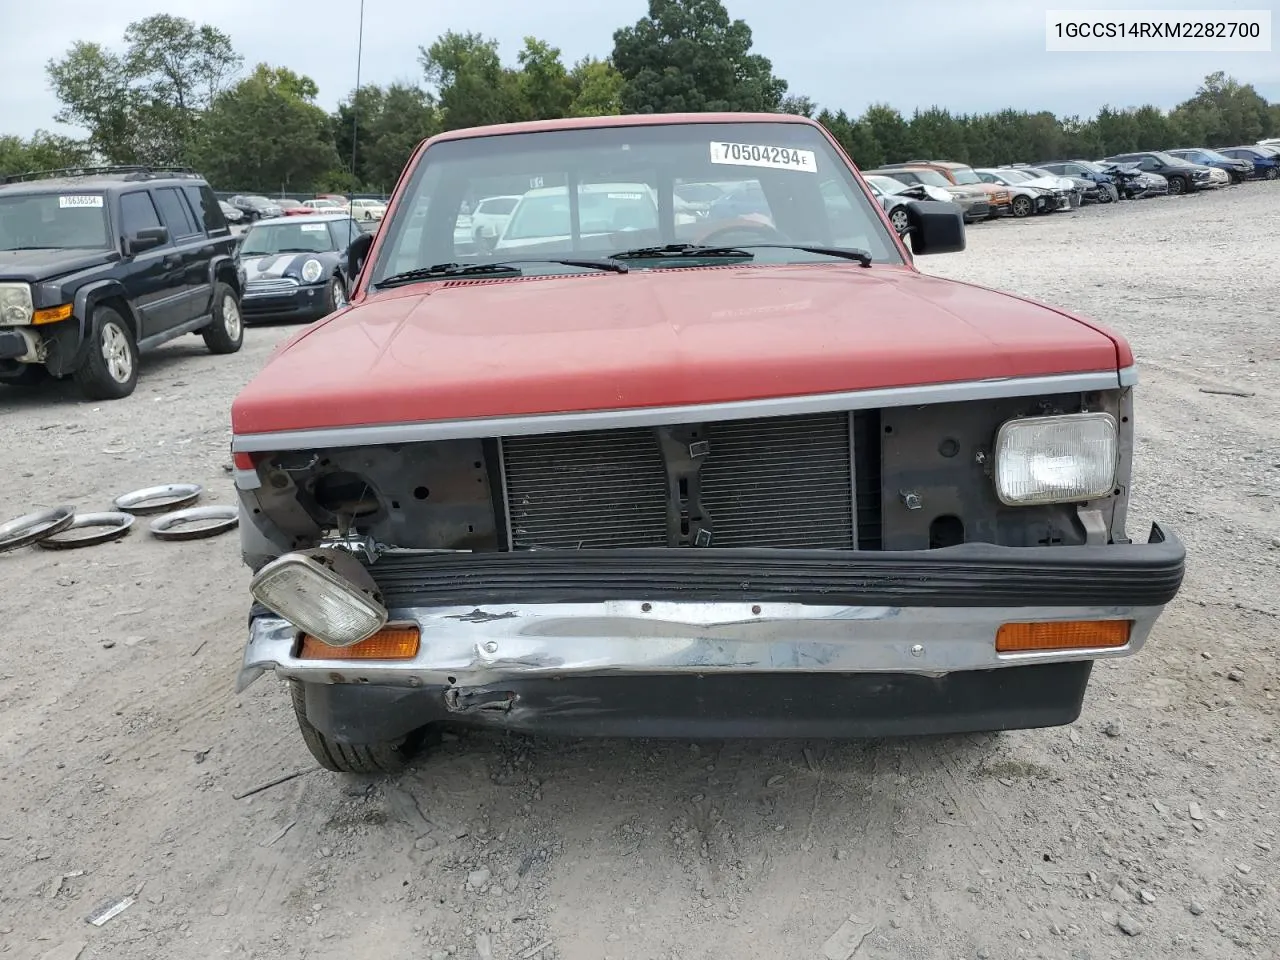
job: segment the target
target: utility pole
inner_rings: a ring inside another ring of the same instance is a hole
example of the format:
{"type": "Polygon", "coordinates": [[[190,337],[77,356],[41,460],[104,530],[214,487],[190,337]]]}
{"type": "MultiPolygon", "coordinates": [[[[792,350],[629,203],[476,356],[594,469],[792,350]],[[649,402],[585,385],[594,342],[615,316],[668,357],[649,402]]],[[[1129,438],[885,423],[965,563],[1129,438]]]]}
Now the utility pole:
{"type": "Polygon", "coordinates": [[[358,129],[358,115],[359,105],[358,100],[361,81],[361,69],[363,38],[364,0],[360,0],[356,73],[355,89],[352,100],[353,121],[351,167],[352,179],[349,194],[349,205],[354,199],[354,189],[356,185],[356,168],[358,129]]]}

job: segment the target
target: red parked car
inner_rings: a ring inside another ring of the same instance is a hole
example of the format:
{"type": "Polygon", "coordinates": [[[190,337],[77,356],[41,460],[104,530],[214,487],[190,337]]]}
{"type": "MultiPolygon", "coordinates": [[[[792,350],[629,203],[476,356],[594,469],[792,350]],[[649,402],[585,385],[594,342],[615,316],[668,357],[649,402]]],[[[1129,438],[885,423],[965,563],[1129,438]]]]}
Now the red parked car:
{"type": "Polygon", "coordinates": [[[280,199],[275,202],[280,206],[283,216],[289,216],[310,215],[316,212],[312,207],[308,207],[299,201],[291,199],[280,199]]]}
{"type": "Polygon", "coordinates": [[[964,249],[962,213],[953,203],[913,200],[905,244],[840,147],[818,123],[788,114],[694,114],[582,118],[451,131],[421,144],[400,181],[381,229],[351,245],[351,302],[281,346],[235,400],[231,416],[244,559],[254,572],[248,640],[238,688],[269,670],[288,680],[301,733],[319,763],[332,770],[375,772],[399,768],[449,723],[582,736],[874,736],[1024,728],[1066,724],[1078,717],[1094,660],[1137,653],[1183,580],[1184,548],[1156,523],[1139,543],[1125,529],[1133,455],[1134,356],[1124,338],[1082,317],[1014,295],[921,274],[912,257],[964,249]],[[468,197],[521,195],[492,251],[456,246],[458,216],[468,197]],[[749,216],[677,213],[676,187],[690,182],[762,197],[749,216]]]}

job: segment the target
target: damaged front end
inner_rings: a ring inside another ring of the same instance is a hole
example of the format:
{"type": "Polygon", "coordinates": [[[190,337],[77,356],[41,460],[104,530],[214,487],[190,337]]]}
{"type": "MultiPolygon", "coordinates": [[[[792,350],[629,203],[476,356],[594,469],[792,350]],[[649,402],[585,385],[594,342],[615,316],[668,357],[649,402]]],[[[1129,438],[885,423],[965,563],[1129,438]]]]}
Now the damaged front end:
{"type": "Polygon", "coordinates": [[[267,670],[301,686],[307,722],[342,744],[403,737],[426,724],[453,721],[576,735],[719,736],[870,736],[1016,728],[1067,723],[1077,716],[1093,660],[1135,653],[1181,584],[1185,551],[1175,537],[1153,524],[1146,543],[1132,543],[1124,530],[1133,435],[1130,387],[1099,387],[944,403],[561,430],[526,424],[501,434],[276,452],[237,451],[244,555],[255,571],[253,611],[239,689],[267,670]]]}

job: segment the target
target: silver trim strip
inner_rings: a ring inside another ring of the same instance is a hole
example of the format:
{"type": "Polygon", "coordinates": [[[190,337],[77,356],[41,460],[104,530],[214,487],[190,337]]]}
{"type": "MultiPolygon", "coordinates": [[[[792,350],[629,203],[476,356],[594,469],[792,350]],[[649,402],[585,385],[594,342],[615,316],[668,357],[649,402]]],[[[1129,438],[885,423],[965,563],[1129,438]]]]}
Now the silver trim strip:
{"type": "Polygon", "coordinates": [[[1138,371],[1136,365],[1123,368],[1118,371],[1118,376],[1119,382],[1122,387],[1131,387],[1136,385],[1139,381],[1138,371]]]}
{"type": "Polygon", "coordinates": [[[248,470],[237,468],[233,468],[234,483],[236,488],[242,490],[255,490],[261,488],[262,484],[261,480],[258,474],[255,470],[248,470]]]}
{"type": "Polygon", "coordinates": [[[1007,608],[824,606],[784,603],[761,604],[612,601],[603,603],[466,606],[391,610],[392,622],[416,621],[422,630],[419,654],[411,661],[300,660],[292,657],[297,629],[279,617],[254,619],[236,688],[241,690],[268,669],[284,677],[319,683],[367,683],[401,687],[484,685],[517,678],[576,675],[766,672],[896,672],[940,676],[955,671],[1126,656],[1140,650],[1164,607],[1011,607],[1007,608]],[[995,631],[1006,621],[1133,619],[1130,643],[1121,648],[1000,655],[994,649],[995,631]]]}
{"type": "Polygon", "coordinates": [[[652,407],[486,418],[338,427],[264,433],[246,433],[233,437],[232,452],[277,452],[290,450],[464,439],[476,439],[684,423],[787,416],[890,407],[997,399],[1020,396],[1118,389],[1123,371],[1101,371],[1036,377],[1020,377],[898,387],[871,390],[679,406],[652,407]]]}

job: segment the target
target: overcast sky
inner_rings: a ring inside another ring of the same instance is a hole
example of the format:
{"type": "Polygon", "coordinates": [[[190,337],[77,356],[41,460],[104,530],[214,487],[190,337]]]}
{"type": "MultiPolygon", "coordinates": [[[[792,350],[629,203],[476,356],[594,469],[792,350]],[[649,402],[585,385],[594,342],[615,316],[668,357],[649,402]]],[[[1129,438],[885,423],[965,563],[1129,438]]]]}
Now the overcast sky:
{"type": "MultiPolygon", "coordinates": [[[[757,50],[769,57],[792,91],[857,115],[871,102],[888,102],[904,112],[937,104],[959,112],[982,112],[1003,108],[1048,109],[1060,115],[1090,115],[1105,102],[1117,107],[1152,103],[1167,109],[1191,95],[1207,73],[1220,69],[1255,87],[1272,102],[1280,101],[1280,57],[1275,53],[1185,54],[1169,53],[1099,54],[1045,53],[1044,4],[1017,0],[915,0],[869,5],[840,0],[725,0],[729,13],[752,26],[757,50]]],[[[309,74],[319,85],[322,105],[331,109],[355,84],[359,0],[113,0],[3,0],[0,18],[0,133],[30,134],[37,128],[60,130],[51,120],[58,106],[47,85],[44,65],[78,38],[119,48],[124,27],[131,21],[162,11],[214,25],[228,33],[249,67],[263,60],[309,74]]],[[[365,0],[362,83],[418,80],[417,48],[447,29],[477,31],[498,40],[505,61],[512,62],[525,34],[538,36],[561,48],[566,64],[586,54],[605,55],[611,51],[613,30],[645,14],[647,0],[472,0],[462,3],[425,3],[420,0],[365,0]]],[[[1083,3],[1055,0],[1054,9],[1095,9],[1102,6],[1160,9],[1271,9],[1277,26],[1276,0],[1180,0],[1083,3]]]]}

